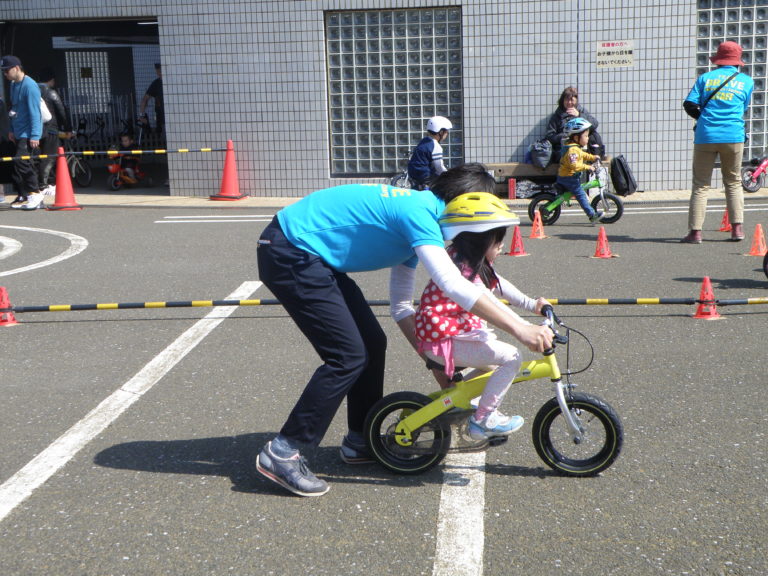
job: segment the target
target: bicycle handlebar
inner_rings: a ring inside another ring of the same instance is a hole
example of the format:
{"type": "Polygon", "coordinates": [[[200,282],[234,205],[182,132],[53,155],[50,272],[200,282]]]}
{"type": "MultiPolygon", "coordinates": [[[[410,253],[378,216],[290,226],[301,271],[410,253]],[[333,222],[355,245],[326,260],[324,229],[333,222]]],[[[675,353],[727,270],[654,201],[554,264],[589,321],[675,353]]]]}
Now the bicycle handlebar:
{"type": "MultiPolygon", "coordinates": [[[[563,326],[563,323],[555,313],[554,308],[550,305],[546,305],[542,308],[541,313],[546,319],[544,323],[546,325],[551,329],[554,335],[553,343],[562,344],[568,344],[568,337],[560,334],[556,328],[558,326],[563,326]]],[[[549,351],[545,351],[546,355],[549,351]]]]}

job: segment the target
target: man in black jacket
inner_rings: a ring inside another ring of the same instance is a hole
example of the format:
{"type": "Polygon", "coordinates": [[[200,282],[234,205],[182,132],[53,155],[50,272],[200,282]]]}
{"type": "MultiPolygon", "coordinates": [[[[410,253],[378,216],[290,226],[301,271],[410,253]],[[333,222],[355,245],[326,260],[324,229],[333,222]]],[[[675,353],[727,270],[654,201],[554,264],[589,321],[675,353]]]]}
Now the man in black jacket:
{"type": "MultiPolygon", "coordinates": [[[[65,133],[68,137],[72,137],[72,128],[70,120],[62,100],[55,88],[55,74],[52,68],[46,68],[41,71],[39,84],[41,95],[49,110],[52,117],[50,121],[43,125],[43,137],[40,144],[41,154],[56,155],[59,145],[59,132],[65,133]]],[[[40,189],[46,192],[49,177],[56,157],[50,157],[40,161],[38,168],[38,173],[40,189]]],[[[52,188],[48,191],[52,194],[56,190],[52,188]]]]}

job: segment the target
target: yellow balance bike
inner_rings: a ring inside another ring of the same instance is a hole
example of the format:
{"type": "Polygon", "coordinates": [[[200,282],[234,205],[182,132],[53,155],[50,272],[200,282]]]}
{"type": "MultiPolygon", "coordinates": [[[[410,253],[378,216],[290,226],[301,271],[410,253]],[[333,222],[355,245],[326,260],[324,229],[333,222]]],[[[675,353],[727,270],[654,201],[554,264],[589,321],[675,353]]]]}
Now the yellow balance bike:
{"type": "MultiPolygon", "coordinates": [[[[544,352],[542,358],[524,363],[513,384],[540,379],[548,380],[554,386],[555,397],[549,400],[539,409],[532,426],[532,440],[537,453],[546,464],[557,472],[570,476],[594,476],[611,466],[619,455],[623,445],[623,428],[617,413],[603,400],[591,394],[575,392],[570,377],[588,369],[594,357],[594,351],[586,336],[562,323],[548,305],[543,311],[545,322],[554,332],[553,348],[544,352]],[[585,368],[570,371],[570,332],[578,333],[588,344],[591,358],[585,368]],[[555,352],[556,345],[566,346],[566,371],[562,374],[555,352]],[[562,335],[557,329],[558,325],[564,329],[562,335]]],[[[454,382],[454,386],[428,395],[406,391],[389,394],[376,403],[367,414],[364,431],[369,450],[377,461],[390,471],[401,474],[419,474],[439,464],[451,447],[452,424],[459,435],[473,409],[471,401],[480,396],[492,371],[473,378],[454,382]]],[[[509,437],[499,437],[471,445],[466,449],[477,450],[504,443],[509,437]]]]}

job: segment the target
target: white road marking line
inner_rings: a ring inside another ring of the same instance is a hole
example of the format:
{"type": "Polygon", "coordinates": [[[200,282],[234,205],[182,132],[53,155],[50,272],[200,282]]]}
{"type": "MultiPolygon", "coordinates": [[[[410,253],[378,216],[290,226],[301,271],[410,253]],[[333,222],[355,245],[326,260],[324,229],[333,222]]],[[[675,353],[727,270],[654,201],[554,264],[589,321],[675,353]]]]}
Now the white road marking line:
{"type": "MultiPolygon", "coordinates": [[[[215,308],[180,336],[133,377],[114,392],[82,419],[0,486],[0,521],[66,464],[85,446],[147,392],[215,328],[236,310],[238,306],[224,306],[215,308]]],[[[244,283],[225,299],[235,300],[246,299],[262,285],[258,280],[244,283]]]]}
{"type": "Polygon", "coordinates": [[[433,568],[433,576],[483,576],[485,485],[485,451],[449,454],[444,461],[443,482],[439,507],[435,561],[433,568]]]}
{"type": "Polygon", "coordinates": [[[269,218],[259,219],[254,218],[250,219],[233,219],[226,220],[164,220],[154,221],[154,223],[165,224],[184,224],[189,223],[200,224],[211,223],[215,224],[237,222],[269,222],[273,219],[269,218]]]}
{"type": "Polygon", "coordinates": [[[18,252],[22,248],[22,244],[15,239],[6,237],[0,236],[0,246],[2,246],[2,250],[0,250],[0,260],[7,258],[18,252]]]}
{"type": "Polygon", "coordinates": [[[51,234],[62,237],[70,241],[70,247],[59,255],[49,259],[30,265],[3,272],[0,272],[0,277],[10,275],[35,269],[54,264],[74,256],[85,250],[88,245],[88,241],[83,237],[64,232],[47,229],[0,225],[1,228],[21,230],[51,234]]]}
{"type": "Polygon", "coordinates": [[[187,215],[183,216],[165,216],[163,220],[182,219],[223,219],[236,217],[239,218],[270,218],[274,217],[274,214],[239,214],[235,216],[229,215],[212,215],[190,216],[187,215]]]}

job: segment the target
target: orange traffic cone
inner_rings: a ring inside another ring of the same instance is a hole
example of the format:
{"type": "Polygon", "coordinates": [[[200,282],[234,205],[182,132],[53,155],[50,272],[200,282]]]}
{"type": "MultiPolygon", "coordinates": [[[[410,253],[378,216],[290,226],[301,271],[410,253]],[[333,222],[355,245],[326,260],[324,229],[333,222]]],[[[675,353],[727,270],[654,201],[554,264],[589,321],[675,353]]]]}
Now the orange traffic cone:
{"type": "Polygon", "coordinates": [[[235,159],[234,148],[232,140],[228,140],[225,158],[224,168],[220,192],[218,195],[211,195],[208,199],[213,200],[232,201],[242,199],[247,196],[240,193],[235,159]]]}
{"type": "Polygon", "coordinates": [[[596,251],[593,257],[596,258],[612,258],[617,256],[612,253],[609,246],[606,232],[605,231],[605,227],[601,226],[599,231],[597,244],[596,251]]]}
{"type": "Polygon", "coordinates": [[[703,319],[712,320],[721,318],[721,315],[717,312],[716,303],[710,279],[709,277],[704,277],[700,294],[698,307],[696,312],[693,317],[699,319],[703,319]]]}
{"type": "Polygon", "coordinates": [[[720,232],[731,232],[732,228],[729,218],[728,211],[726,208],[721,222],[721,226],[719,229],[720,232]]]}
{"type": "Polygon", "coordinates": [[[70,174],[63,148],[58,146],[56,165],[56,191],[54,204],[46,207],[49,210],[80,210],[82,208],[75,200],[70,174]]]}
{"type": "Polygon", "coordinates": [[[524,248],[521,232],[519,226],[515,226],[514,229],[512,243],[509,251],[506,255],[517,256],[527,256],[528,254],[524,248]]]}
{"type": "Polygon", "coordinates": [[[766,246],[766,241],[762,226],[759,222],[755,228],[751,249],[748,255],[755,256],[764,256],[768,253],[768,249],[766,246]]]}
{"type": "Polygon", "coordinates": [[[544,230],[540,212],[536,211],[534,218],[533,224],[532,231],[529,238],[534,239],[544,239],[548,237],[544,234],[544,230]]]}
{"type": "Polygon", "coordinates": [[[5,287],[0,286],[0,326],[10,326],[18,324],[12,310],[10,301],[5,287]]]}

